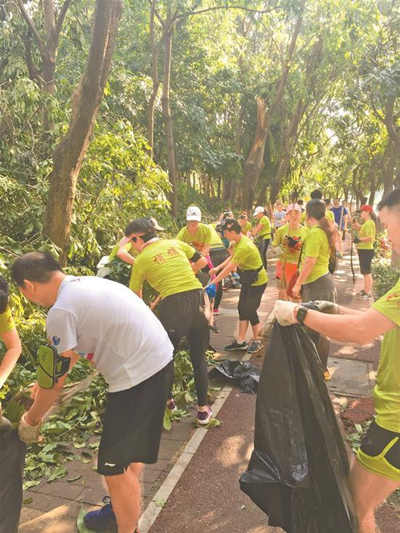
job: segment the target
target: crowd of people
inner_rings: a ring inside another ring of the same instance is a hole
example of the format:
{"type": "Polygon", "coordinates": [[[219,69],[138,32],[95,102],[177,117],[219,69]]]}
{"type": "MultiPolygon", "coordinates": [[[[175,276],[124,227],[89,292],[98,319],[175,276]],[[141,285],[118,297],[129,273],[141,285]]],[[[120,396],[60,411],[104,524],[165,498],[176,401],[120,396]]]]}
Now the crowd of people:
{"type": "MultiPolygon", "coordinates": [[[[238,328],[233,340],[225,349],[255,353],[261,349],[259,307],[269,279],[267,256],[269,249],[279,257],[273,275],[279,285],[279,299],[274,306],[274,316],[283,325],[300,323],[318,333],[317,347],[325,380],[330,378],[327,364],[330,338],[363,343],[385,333],[375,391],[376,419],[369,429],[352,469],[350,481],[362,533],[375,533],[374,510],[400,483],[400,365],[398,359],[400,344],[399,284],[364,313],[337,306],[333,274],[347,231],[357,249],[364,285],[359,297],[372,297],[371,264],[376,236],[375,214],[372,206],[364,204],[355,213],[335,199],[332,204],[316,189],[304,209],[302,198],[285,205],[279,201],[271,210],[257,205],[252,213],[242,212],[236,217],[229,211],[224,211],[215,223],[204,223],[200,209],[193,205],[187,208],[185,225],[174,238],[165,238],[159,234],[164,231],[154,218],[137,218],[127,225],[124,236],[110,254],[133,266],[128,287],[101,277],[68,276],[49,253],[34,251],[17,258],[11,268],[12,277],[22,294],[33,303],[49,308],[46,325],[47,338],[53,349],[54,367],[60,357],[69,360],[65,370],[70,370],[80,357],[88,358],[104,377],[109,387],[96,471],[104,477],[111,502],[85,516],[87,528],[98,531],[113,527],[120,533],[137,533],[141,497],[140,480],[142,465],[157,462],[164,410],[177,408],[172,393],[174,354],[185,340],[190,355],[197,395],[197,423],[207,426],[213,412],[208,402],[208,371],[206,358],[211,328],[215,331],[214,318],[220,311],[225,281],[234,276],[240,289],[238,304],[238,328]],[[148,307],[141,298],[145,281],[158,294],[148,307]],[[300,305],[311,300],[319,301],[320,308],[338,315],[326,315],[300,305]]],[[[46,388],[36,385],[33,390],[33,404],[23,416],[19,426],[19,437],[28,444],[37,440],[44,417],[59,396],[68,372],[46,388]]],[[[8,303],[8,284],[0,278],[0,337],[7,349],[0,365],[0,388],[4,383],[20,357],[21,344],[8,303]]],[[[379,212],[381,222],[387,229],[395,250],[400,253],[400,190],[396,190],[380,203],[379,212]]]]}

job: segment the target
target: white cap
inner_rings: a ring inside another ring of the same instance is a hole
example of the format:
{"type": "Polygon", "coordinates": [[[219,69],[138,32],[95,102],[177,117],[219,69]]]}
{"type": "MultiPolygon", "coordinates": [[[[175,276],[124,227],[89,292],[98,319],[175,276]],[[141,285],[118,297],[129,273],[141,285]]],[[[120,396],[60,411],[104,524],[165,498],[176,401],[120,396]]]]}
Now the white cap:
{"type": "Polygon", "coordinates": [[[150,220],[154,226],[155,230],[159,231],[163,231],[166,229],[164,228],[158,224],[158,222],[155,217],[150,217],[150,220]]]}
{"type": "Polygon", "coordinates": [[[186,220],[189,221],[196,221],[200,222],[201,220],[201,213],[200,209],[196,206],[189,206],[187,210],[186,216],[186,220]]]}
{"type": "Polygon", "coordinates": [[[261,213],[265,214],[265,211],[264,207],[260,206],[257,206],[254,211],[253,216],[255,216],[261,213]]]}

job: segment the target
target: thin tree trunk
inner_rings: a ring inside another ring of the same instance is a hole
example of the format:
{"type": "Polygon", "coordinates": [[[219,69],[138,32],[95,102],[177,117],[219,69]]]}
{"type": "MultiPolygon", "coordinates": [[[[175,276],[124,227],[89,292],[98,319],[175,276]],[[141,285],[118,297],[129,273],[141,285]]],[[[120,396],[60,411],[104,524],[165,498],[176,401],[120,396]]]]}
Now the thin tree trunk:
{"type": "Polygon", "coordinates": [[[104,89],[111,65],[112,54],[122,8],[122,0],[97,0],[96,5],[92,42],[85,71],[73,96],[72,109],[72,116],[68,132],[55,149],[53,160],[54,164],[50,179],[45,226],[45,233],[63,252],[62,261],[65,262],[70,233],[71,223],[77,180],[82,163],[88,147],[98,108],[103,97],[104,89]]]}
{"type": "Polygon", "coordinates": [[[151,152],[151,157],[154,158],[154,122],[155,104],[160,86],[160,82],[158,72],[158,63],[160,48],[160,43],[156,45],[155,26],[155,12],[157,0],[151,0],[150,27],[150,36],[151,56],[152,78],[152,83],[153,85],[147,112],[147,134],[151,152]]]}

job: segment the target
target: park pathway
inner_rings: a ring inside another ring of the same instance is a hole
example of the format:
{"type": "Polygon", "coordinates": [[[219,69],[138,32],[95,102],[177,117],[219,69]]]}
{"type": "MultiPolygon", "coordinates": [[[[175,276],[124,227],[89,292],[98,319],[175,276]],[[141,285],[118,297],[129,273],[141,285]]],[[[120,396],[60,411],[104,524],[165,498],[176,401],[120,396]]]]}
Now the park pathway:
{"type": "MultiPolygon", "coordinates": [[[[208,430],[194,428],[191,416],[175,424],[170,432],[164,432],[161,447],[159,463],[146,468],[143,482],[144,488],[144,502],[140,533],[202,533],[206,531],[226,533],[268,533],[282,530],[267,527],[265,515],[239,490],[238,478],[245,469],[252,450],[254,423],[255,395],[243,394],[227,385],[220,393],[215,405],[219,411],[216,417],[223,423],[220,427],[208,430]]],[[[19,532],[24,533],[72,533],[75,529],[76,517],[82,505],[88,508],[100,504],[104,493],[99,477],[93,470],[92,465],[77,462],[68,466],[68,477],[80,475],[80,479],[71,483],[61,479],[50,484],[43,483],[27,492],[19,532]]],[[[337,343],[332,345],[329,366],[333,375],[329,387],[333,395],[337,395],[347,404],[349,399],[368,396],[372,388],[378,357],[378,342],[369,346],[361,348],[337,343]]],[[[223,353],[223,346],[231,340],[237,320],[236,309],[238,290],[229,290],[224,293],[220,315],[217,320],[220,333],[212,336],[212,344],[217,351],[217,358],[243,359],[243,354],[223,353]]],[[[347,255],[341,262],[335,275],[338,289],[339,303],[365,309],[369,303],[354,296],[355,291],[360,289],[360,278],[353,287],[349,266],[349,258],[347,255]]],[[[277,290],[273,279],[274,259],[270,263],[270,283],[264,295],[260,310],[262,319],[266,319],[277,297],[277,290]]],[[[385,523],[399,523],[390,508],[382,513],[385,523]]],[[[399,528],[391,528],[381,524],[381,533],[394,533],[399,528]]],[[[262,364],[262,354],[258,354],[252,359],[255,364],[262,364]]]]}

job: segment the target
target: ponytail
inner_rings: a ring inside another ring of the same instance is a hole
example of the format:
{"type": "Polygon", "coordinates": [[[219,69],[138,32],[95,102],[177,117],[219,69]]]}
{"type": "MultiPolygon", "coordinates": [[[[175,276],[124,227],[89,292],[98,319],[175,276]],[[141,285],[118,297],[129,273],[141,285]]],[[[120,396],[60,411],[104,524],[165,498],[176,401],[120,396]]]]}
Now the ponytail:
{"type": "Polygon", "coordinates": [[[318,222],[319,227],[324,231],[327,237],[331,254],[331,257],[334,257],[336,253],[336,248],[337,232],[336,228],[333,223],[324,216],[318,222]]]}

